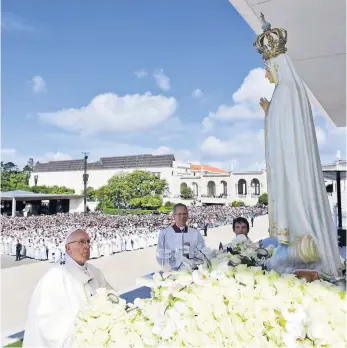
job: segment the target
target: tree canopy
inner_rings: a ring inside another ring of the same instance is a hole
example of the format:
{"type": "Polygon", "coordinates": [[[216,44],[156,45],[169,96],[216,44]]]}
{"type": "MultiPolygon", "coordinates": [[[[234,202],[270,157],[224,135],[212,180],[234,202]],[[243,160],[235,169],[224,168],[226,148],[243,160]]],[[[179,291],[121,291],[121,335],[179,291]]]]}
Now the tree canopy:
{"type": "Polygon", "coordinates": [[[27,164],[21,171],[17,165],[12,162],[1,162],[1,192],[11,191],[16,190],[20,190],[33,192],[37,193],[58,194],[71,194],[76,192],[74,190],[63,186],[47,186],[43,185],[30,187],[29,185],[29,181],[32,170],[33,170],[34,162],[32,158],[30,158],[27,164]]]}
{"type": "Polygon", "coordinates": [[[263,193],[259,198],[258,200],[258,204],[263,204],[268,205],[268,195],[267,193],[263,193]]]}
{"type": "Polygon", "coordinates": [[[181,195],[182,199],[193,199],[194,197],[194,193],[192,189],[188,187],[184,187],[182,188],[181,189],[181,195]]]}
{"type": "Polygon", "coordinates": [[[150,172],[142,170],[137,170],[130,173],[119,173],[110,178],[107,185],[103,186],[96,191],[96,197],[104,207],[122,207],[155,208],[161,206],[162,202],[161,195],[167,190],[168,186],[166,180],[160,179],[150,172]]]}

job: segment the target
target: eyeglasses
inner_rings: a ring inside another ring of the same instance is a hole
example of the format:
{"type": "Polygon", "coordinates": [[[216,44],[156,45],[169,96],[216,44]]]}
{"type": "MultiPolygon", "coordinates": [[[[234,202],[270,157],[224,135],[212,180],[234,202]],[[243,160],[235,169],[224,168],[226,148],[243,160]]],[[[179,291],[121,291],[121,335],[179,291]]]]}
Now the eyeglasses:
{"type": "Polygon", "coordinates": [[[67,244],[69,244],[78,243],[79,247],[86,246],[84,245],[90,246],[91,241],[89,240],[82,240],[80,241],[73,241],[67,244]]]}

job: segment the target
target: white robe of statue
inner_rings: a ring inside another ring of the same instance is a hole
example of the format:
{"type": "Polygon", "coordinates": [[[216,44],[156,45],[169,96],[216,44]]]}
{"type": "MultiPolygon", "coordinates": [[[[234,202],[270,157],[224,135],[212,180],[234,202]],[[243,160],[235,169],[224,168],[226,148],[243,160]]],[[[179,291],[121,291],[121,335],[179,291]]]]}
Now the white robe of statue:
{"type": "Polygon", "coordinates": [[[267,169],[270,234],[277,237],[282,246],[270,261],[269,267],[280,272],[291,272],[296,268],[309,268],[319,270],[334,276],[338,275],[338,269],[340,262],[336,227],[334,226],[324,182],[311,107],[305,86],[302,80],[298,75],[288,55],[282,54],[269,60],[266,64],[276,81],[276,87],[274,91],[265,121],[265,141],[267,169]],[[315,243],[321,260],[314,263],[314,244],[312,238],[315,243]]]}
{"type": "Polygon", "coordinates": [[[65,265],[56,266],[49,270],[39,282],[34,290],[29,307],[27,323],[25,329],[23,347],[37,348],[48,347],[63,347],[65,341],[71,333],[80,308],[89,301],[90,296],[94,295],[97,288],[105,288],[109,290],[113,290],[111,286],[108,284],[100,270],[87,262],[84,266],[80,266],[67,256],[65,265]]]}

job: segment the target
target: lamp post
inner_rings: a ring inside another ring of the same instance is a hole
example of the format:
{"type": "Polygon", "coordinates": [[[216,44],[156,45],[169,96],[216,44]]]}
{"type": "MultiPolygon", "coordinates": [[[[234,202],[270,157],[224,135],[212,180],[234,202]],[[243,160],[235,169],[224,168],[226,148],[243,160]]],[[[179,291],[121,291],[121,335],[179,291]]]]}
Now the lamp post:
{"type": "Polygon", "coordinates": [[[89,175],[88,173],[87,175],[87,166],[88,154],[87,152],[83,152],[84,156],[84,172],[83,176],[84,190],[84,213],[87,213],[87,186],[89,175]]]}

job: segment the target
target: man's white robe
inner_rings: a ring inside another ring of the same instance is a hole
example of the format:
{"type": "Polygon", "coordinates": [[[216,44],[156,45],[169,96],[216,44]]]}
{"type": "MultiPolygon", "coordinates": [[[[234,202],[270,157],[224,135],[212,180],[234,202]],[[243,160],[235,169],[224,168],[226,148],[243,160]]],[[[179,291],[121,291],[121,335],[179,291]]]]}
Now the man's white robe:
{"type": "MultiPolygon", "coordinates": [[[[160,231],[159,233],[157,245],[157,256],[156,258],[159,265],[162,265],[164,261],[160,255],[164,255],[168,251],[178,251],[182,252],[183,249],[183,254],[189,254],[189,258],[191,258],[205,248],[205,241],[203,237],[199,231],[193,228],[185,227],[183,230],[175,225],[174,225],[160,231]]],[[[180,265],[176,264],[171,267],[177,267],[180,265]]]]}
{"type": "Polygon", "coordinates": [[[29,313],[24,338],[23,347],[63,347],[65,341],[72,332],[78,313],[82,306],[86,304],[91,296],[95,295],[96,289],[101,288],[112,289],[99,269],[88,263],[83,266],[78,265],[67,255],[65,265],[56,266],[47,272],[37,285],[32,296],[29,308],[29,313]]]}

